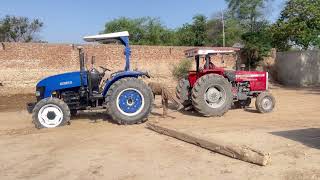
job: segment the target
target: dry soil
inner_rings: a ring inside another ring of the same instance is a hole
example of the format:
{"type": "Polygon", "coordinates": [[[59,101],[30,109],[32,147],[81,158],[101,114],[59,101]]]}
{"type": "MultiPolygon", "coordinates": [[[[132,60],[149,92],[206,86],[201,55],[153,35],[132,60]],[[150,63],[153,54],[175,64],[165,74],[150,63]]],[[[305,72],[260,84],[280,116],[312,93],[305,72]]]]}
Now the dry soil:
{"type": "Polygon", "coordinates": [[[196,112],[176,112],[171,110],[168,118],[160,118],[161,109],[155,107],[149,121],[159,121],[168,125],[208,137],[220,138],[224,141],[239,144],[245,144],[271,154],[271,164],[262,167],[230,158],[166,136],[160,135],[145,128],[145,124],[130,126],[119,126],[108,121],[110,117],[102,112],[81,112],[77,117],[73,118],[71,125],[60,128],[38,130],[34,128],[31,122],[31,116],[23,109],[25,102],[34,99],[29,95],[19,95],[11,97],[0,97],[0,179],[120,179],[259,179],[285,179],[289,180],[304,179],[320,179],[320,123],[319,119],[320,111],[320,88],[297,89],[274,87],[271,91],[276,97],[277,103],[275,111],[269,114],[259,114],[255,110],[253,101],[251,108],[231,110],[224,116],[219,118],[206,118],[198,116],[196,112]]]}

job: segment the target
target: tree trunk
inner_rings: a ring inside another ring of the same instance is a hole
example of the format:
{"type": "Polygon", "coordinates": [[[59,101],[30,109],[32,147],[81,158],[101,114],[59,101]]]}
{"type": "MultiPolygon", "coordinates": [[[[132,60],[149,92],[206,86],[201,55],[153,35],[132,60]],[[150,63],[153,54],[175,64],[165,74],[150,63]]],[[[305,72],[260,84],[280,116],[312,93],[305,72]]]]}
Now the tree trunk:
{"type": "Polygon", "coordinates": [[[157,123],[147,123],[147,128],[156,132],[190,143],[198,146],[227,156],[233,158],[263,166],[267,165],[270,160],[270,155],[243,145],[237,145],[229,144],[216,140],[209,140],[204,138],[198,137],[194,135],[190,135],[184,132],[179,132],[178,130],[171,128],[166,127],[157,123]]]}

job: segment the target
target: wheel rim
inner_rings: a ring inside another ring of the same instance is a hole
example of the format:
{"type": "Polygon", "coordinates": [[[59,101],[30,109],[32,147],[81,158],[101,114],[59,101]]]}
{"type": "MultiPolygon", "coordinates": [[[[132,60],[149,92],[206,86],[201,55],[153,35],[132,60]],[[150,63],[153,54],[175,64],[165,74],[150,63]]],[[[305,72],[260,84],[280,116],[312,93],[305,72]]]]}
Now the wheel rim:
{"type": "Polygon", "coordinates": [[[42,125],[47,128],[53,128],[59,126],[63,120],[63,113],[61,109],[61,108],[56,105],[52,104],[47,104],[40,109],[38,113],[38,119],[41,125],[42,125]]]}
{"type": "Polygon", "coordinates": [[[264,110],[268,110],[272,109],[273,103],[271,98],[270,97],[266,97],[262,99],[262,107],[264,110]]]}
{"type": "Polygon", "coordinates": [[[223,87],[216,85],[217,86],[210,87],[207,89],[204,95],[204,99],[207,104],[210,108],[217,108],[222,107],[226,100],[226,93],[223,87]]]}
{"type": "Polygon", "coordinates": [[[144,97],[140,91],[136,89],[132,88],[127,88],[129,89],[124,89],[124,90],[120,92],[117,98],[117,102],[116,102],[118,110],[124,115],[129,116],[134,116],[140,113],[142,110],[144,106],[144,97]]]}

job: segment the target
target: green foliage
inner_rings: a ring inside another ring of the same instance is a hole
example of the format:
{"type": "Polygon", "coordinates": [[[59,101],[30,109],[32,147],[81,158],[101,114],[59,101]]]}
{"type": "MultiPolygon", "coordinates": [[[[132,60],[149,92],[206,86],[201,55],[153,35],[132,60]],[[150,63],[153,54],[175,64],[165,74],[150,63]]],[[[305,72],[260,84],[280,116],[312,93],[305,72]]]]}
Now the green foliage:
{"type": "Polygon", "coordinates": [[[191,26],[192,31],[194,34],[194,39],[195,37],[193,44],[195,46],[201,46],[205,45],[205,44],[207,40],[206,32],[207,30],[207,18],[203,15],[197,15],[193,17],[193,24],[191,26]]]}
{"type": "Polygon", "coordinates": [[[180,28],[177,30],[176,34],[178,42],[177,43],[178,45],[191,46],[202,46],[206,44],[207,40],[207,19],[205,16],[201,15],[197,15],[193,17],[193,20],[192,24],[185,24],[180,28]]]}
{"type": "Polygon", "coordinates": [[[320,47],[320,1],[318,0],[289,0],[286,4],[284,9],[281,13],[281,16],[278,20],[273,26],[271,30],[273,37],[273,44],[278,50],[283,51],[290,49],[293,45],[301,48],[305,50],[316,47],[320,47]]]}
{"type": "Polygon", "coordinates": [[[38,41],[37,38],[37,33],[40,32],[41,28],[43,27],[43,23],[38,19],[33,20],[31,21],[26,17],[5,16],[4,18],[0,19],[0,41],[7,42],[27,42],[38,41]]]}
{"type": "Polygon", "coordinates": [[[260,27],[260,22],[264,20],[263,14],[263,10],[268,2],[269,0],[226,0],[227,4],[228,2],[228,7],[233,17],[239,20],[239,22],[249,30],[249,31],[254,32],[261,30],[260,27]]]}
{"type": "Polygon", "coordinates": [[[173,66],[173,70],[172,68],[171,72],[174,78],[179,79],[180,79],[186,76],[192,67],[192,60],[188,59],[184,59],[180,61],[179,64],[173,66]]]}
{"type": "Polygon", "coordinates": [[[145,17],[133,19],[122,17],[118,19],[116,19],[106,23],[104,33],[109,33],[123,31],[129,31],[130,33],[130,39],[132,44],[145,45],[174,45],[175,37],[174,31],[167,28],[162,24],[158,18],[145,17]]]}
{"type": "MultiPolygon", "coordinates": [[[[241,34],[245,33],[246,29],[240,24],[239,20],[235,18],[230,15],[230,12],[226,12],[225,15],[224,19],[225,23],[225,40],[226,46],[232,46],[236,43],[242,42],[241,41],[241,34]]],[[[221,13],[219,13],[208,21],[207,29],[208,39],[208,45],[217,46],[223,46],[223,37],[222,33],[223,29],[221,18],[221,13]]]]}
{"type": "Polygon", "coordinates": [[[266,29],[265,31],[253,32],[249,32],[245,33],[242,35],[242,39],[245,45],[244,49],[243,47],[243,52],[246,56],[248,60],[248,65],[251,67],[256,67],[259,61],[263,60],[263,58],[268,56],[271,49],[272,48],[270,36],[269,32],[266,29]]]}
{"type": "Polygon", "coordinates": [[[193,46],[194,44],[195,35],[193,31],[192,30],[192,26],[189,24],[184,24],[182,27],[177,30],[176,35],[177,41],[177,45],[182,46],[193,46]]]}
{"type": "Polygon", "coordinates": [[[207,21],[205,16],[201,15],[197,15],[193,17],[193,22],[190,24],[185,24],[180,28],[176,30],[172,30],[165,27],[158,18],[143,17],[143,18],[132,19],[123,17],[106,23],[104,33],[107,33],[123,31],[129,31],[131,35],[130,34],[130,39],[132,44],[146,45],[170,45],[193,46],[202,46],[206,44],[207,40],[207,21]]]}
{"type": "Polygon", "coordinates": [[[249,67],[256,67],[259,61],[263,60],[263,58],[268,56],[270,51],[272,47],[271,42],[268,22],[265,20],[263,11],[265,7],[269,0],[226,0],[231,16],[230,20],[227,20],[227,24],[230,23],[233,27],[230,32],[232,39],[239,41],[239,37],[241,37],[241,41],[244,45],[244,47],[241,52],[246,56],[249,67]]]}

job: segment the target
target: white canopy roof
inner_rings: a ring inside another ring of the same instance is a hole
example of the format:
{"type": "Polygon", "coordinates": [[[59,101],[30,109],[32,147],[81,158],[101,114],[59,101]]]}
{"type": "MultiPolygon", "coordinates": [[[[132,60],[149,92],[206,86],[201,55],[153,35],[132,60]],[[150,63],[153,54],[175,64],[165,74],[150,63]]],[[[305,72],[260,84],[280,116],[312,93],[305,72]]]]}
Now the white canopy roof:
{"type": "Polygon", "coordinates": [[[229,54],[234,53],[240,50],[239,48],[227,47],[204,47],[200,48],[196,48],[190,49],[185,51],[185,55],[188,57],[192,57],[198,55],[203,56],[201,55],[216,54],[229,54]]]}
{"type": "Polygon", "coordinates": [[[84,40],[88,42],[100,41],[114,39],[121,37],[128,37],[129,35],[128,31],[122,31],[124,32],[120,32],[105,34],[95,35],[91,36],[87,36],[83,37],[84,40]]]}

